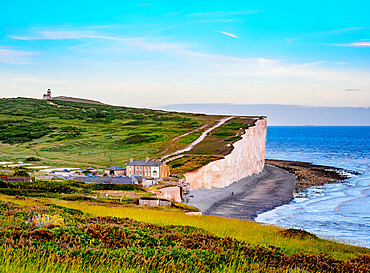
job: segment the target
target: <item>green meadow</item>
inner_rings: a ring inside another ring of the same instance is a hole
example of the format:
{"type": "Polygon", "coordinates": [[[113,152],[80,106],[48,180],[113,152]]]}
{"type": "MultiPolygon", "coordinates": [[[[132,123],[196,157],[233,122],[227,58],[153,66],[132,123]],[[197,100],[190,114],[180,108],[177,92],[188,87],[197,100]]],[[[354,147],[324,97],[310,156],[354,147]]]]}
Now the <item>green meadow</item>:
{"type": "MultiPolygon", "coordinates": [[[[0,99],[0,161],[11,161],[24,160],[28,157],[36,157],[41,159],[40,165],[67,166],[75,166],[82,167],[86,166],[103,167],[114,165],[122,166],[124,162],[128,162],[130,158],[143,159],[147,156],[154,159],[161,157],[172,139],[189,131],[196,129],[205,124],[214,122],[216,117],[203,115],[185,114],[146,109],[111,106],[107,105],[98,105],[61,101],[46,101],[24,98],[0,99]]],[[[186,145],[199,134],[195,133],[188,136],[178,144],[178,148],[186,145]]]]}

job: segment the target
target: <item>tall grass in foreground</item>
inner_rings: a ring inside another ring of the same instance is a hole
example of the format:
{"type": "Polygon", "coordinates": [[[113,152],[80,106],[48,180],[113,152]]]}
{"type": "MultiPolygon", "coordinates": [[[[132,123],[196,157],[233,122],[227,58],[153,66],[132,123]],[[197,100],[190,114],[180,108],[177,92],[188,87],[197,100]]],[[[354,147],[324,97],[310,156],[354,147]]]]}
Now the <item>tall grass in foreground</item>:
{"type": "MultiPolygon", "coordinates": [[[[54,255],[47,255],[34,252],[24,249],[15,249],[4,246],[0,246],[0,272],[13,273],[86,273],[99,273],[103,272],[118,273],[125,273],[168,272],[165,268],[150,269],[137,266],[134,268],[118,267],[113,263],[96,265],[84,263],[81,259],[71,258],[64,258],[63,262],[56,262],[57,257],[54,255]]],[[[253,264],[249,267],[250,268],[242,272],[258,272],[262,273],[266,272],[295,273],[304,273],[309,271],[298,269],[269,269],[258,264],[253,264]]],[[[212,271],[216,273],[236,273],[240,271],[226,266],[215,270],[212,271]]],[[[184,270],[183,273],[191,273],[195,271],[184,270]]]]}
{"type": "Polygon", "coordinates": [[[137,221],[162,225],[176,225],[191,226],[203,229],[221,237],[229,236],[236,239],[245,241],[252,246],[259,245],[273,245],[280,248],[288,254],[294,254],[302,251],[313,254],[325,253],[339,259],[356,257],[360,254],[370,253],[370,249],[352,246],[328,240],[316,238],[307,238],[303,239],[295,238],[286,238],[277,233],[283,229],[273,226],[264,226],[255,222],[204,215],[200,216],[192,216],[179,212],[172,212],[162,211],[144,208],[112,207],[75,202],[71,202],[56,200],[52,200],[54,204],[61,205],[65,207],[82,210],[84,212],[97,216],[127,217],[137,221]]]}
{"type": "MultiPolygon", "coordinates": [[[[94,217],[79,210],[58,205],[41,203],[33,206],[12,204],[8,202],[0,202],[0,272],[172,272],[176,273],[199,272],[301,272],[305,270],[311,272],[368,272],[370,261],[370,255],[362,255],[352,259],[336,259],[324,253],[317,255],[300,252],[288,256],[282,249],[273,246],[250,245],[248,241],[238,240],[229,236],[220,237],[203,229],[181,225],[158,225],[136,221],[129,218],[104,216],[94,217]],[[34,220],[40,215],[45,215],[62,217],[65,221],[40,228],[34,220]]],[[[214,217],[200,217],[195,219],[211,222],[214,217]]],[[[167,213],[172,218],[179,213],[167,213]]],[[[274,236],[283,236],[284,232],[279,232],[274,236]]],[[[25,200],[14,199],[18,204],[25,200]]],[[[79,204],[72,202],[63,202],[67,204],[79,204]]],[[[257,224],[249,223],[252,227],[257,224]]]]}
{"type": "Polygon", "coordinates": [[[133,273],[144,272],[139,268],[134,269],[122,268],[115,268],[114,265],[109,266],[99,266],[95,267],[90,265],[85,264],[79,260],[66,258],[62,263],[57,263],[53,260],[54,256],[48,256],[22,249],[15,249],[2,246],[0,248],[0,272],[13,272],[32,273],[36,272],[41,273],[64,273],[68,272],[72,273],[77,272],[112,272],[133,273]]]}

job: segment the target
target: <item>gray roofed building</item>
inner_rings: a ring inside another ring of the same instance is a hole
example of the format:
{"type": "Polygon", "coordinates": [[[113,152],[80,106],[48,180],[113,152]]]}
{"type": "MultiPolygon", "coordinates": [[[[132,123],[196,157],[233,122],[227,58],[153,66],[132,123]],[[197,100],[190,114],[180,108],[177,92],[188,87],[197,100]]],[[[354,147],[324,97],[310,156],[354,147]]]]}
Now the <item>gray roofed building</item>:
{"type": "Polygon", "coordinates": [[[169,168],[167,164],[163,161],[157,160],[149,160],[149,156],[148,158],[147,156],[145,160],[136,160],[130,159],[130,163],[126,165],[127,171],[126,169],[126,174],[129,176],[136,174],[149,179],[155,178],[153,179],[160,179],[164,178],[169,177],[169,168]]]}
{"type": "Polygon", "coordinates": [[[132,179],[132,181],[134,184],[141,183],[142,183],[144,179],[143,178],[143,177],[137,174],[134,174],[130,176],[130,179],[132,179]]]}
{"type": "Polygon", "coordinates": [[[122,168],[117,166],[113,166],[111,167],[104,170],[106,171],[104,171],[106,175],[111,176],[122,176],[126,175],[126,168],[122,168]]]}
{"type": "Polygon", "coordinates": [[[146,161],[142,160],[136,160],[131,162],[130,163],[126,165],[129,166],[161,166],[163,162],[161,161],[156,161],[150,160],[146,161]]]}
{"type": "Polygon", "coordinates": [[[112,171],[124,170],[127,168],[122,168],[117,166],[113,166],[104,170],[111,170],[109,171],[113,170],[112,171]]]}

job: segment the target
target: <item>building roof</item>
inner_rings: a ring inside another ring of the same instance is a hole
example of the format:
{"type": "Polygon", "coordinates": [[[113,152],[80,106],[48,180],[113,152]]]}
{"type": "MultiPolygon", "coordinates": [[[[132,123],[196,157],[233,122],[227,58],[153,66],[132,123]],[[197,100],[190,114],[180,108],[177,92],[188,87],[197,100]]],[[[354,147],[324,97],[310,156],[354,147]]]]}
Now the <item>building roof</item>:
{"type": "Polygon", "coordinates": [[[140,160],[136,160],[134,161],[129,163],[127,166],[160,166],[162,163],[162,161],[154,161],[150,160],[148,161],[140,160]]]}
{"type": "Polygon", "coordinates": [[[132,182],[137,183],[143,181],[143,177],[141,177],[141,176],[137,174],[134,174],[129,177],[131,180],[132,178],[132,182]]]}
{"type": "Polygon", "coordinates": [[[117,166],[113,166],[104,170],[116,171],[125,170],[125,168],[122,168],[117,166]]]}

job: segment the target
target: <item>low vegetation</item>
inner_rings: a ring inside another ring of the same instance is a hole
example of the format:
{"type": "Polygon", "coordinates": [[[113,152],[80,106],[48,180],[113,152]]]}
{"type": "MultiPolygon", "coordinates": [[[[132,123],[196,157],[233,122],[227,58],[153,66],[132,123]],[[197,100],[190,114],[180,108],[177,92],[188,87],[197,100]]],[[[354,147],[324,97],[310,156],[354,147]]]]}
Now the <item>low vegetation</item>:
{"type": "Polygon", "coordinates": [[[231,220],[207,216],[187,216],[182,213],[119,207],[105,207],[105,212],[100,211],[98,206],[89,206],[79,202],[42,203],[26,199],[11,199],[12,203],[1,201],[0,206],[0,271],[29,272],[289,272],[339,272],[368,272],[370,258],[368,249],[348,246],[316,238],[307,237],[289,238],[279,235],[281,229],[263,226],[247,221],[231,220]],[[53,224],[40,226],[37,219],[53,219],[53,224]],[[284,248],[279,247],[268,242],[272,235],[284,248]],[[129,211],[130,209],[137,217],[146,218],[146,221],[133,220],[129,211]],[[165,220],[167,224],[151,223],[150,219],[165,220]],[[122,213],[119,217],[107,216],[118,210],[122,213]],[[237,229],[245,238],[237,238],[237,229]],[[305,252],[301,251],[306,245],[311,245],[305,252]],[[229,226],[221,235],[220,232],[225,226],[229,226]],[[263,243],[258,243],[263,237],[267,237],[263,243]],[[88,208],[95,213],[85,213],[88,208]],[[328,254],[318,252],[326,249],[328,254]],[[303,245],[297,249],[298,242],[303,245]],[[185,219],[188,224],[180,223],[185,219]],[[245,240],[249,237],[255,239],[245,240]],[[336,255],[331,256],[330,252],[336,255]]]}
{"type": "MultiPolygon", "coordinates": [[[[111,184],[102,184],[96,183],[86,184],[82,181],[64,180],[47,180],[45,181],[39,180],[35,182],[13,181],[4,181],[0,180],[0,193],[12,196],[42,197],[47,198],[57,198],[67,200],[90,200],[96,202],[103,200],[92,199],[91,196],[95,194],[96,191],[117,191],[147,193],[144,189],[136,185],[128,184],[121,185],[111,184]]],[[[132,199],[133,203],[136,200],[132,199]]]]}
{"type": "Polygon", "coordinates": [[[220,157],[210,156],[196,156],[186,155],[184,156],[169,162],[168,163],[171,169],[171,173],[174,175],[180,176],[181,177],[185,173],[189,171],[194,170],[207,164],[213,161],[220,159],[220,157]]]}
{"type": "Polygon", "coordinates": [[[71,165],[79,167],[86,167],[93,166],[98,168],[116,165],[122,165],[122,161],[128,162],[130,158],[143,159],[147,156],[154,159],[160,157],[173,138],[195,129],[215,119],[211,116],[169,112],[146,109],[89,104],[54,100],[52,102],[26,98],[0,99],[0,161],[24,161],[28,158],[37,158],[41,160],[40,164],[45,165],[60,166],[71,165]]]}
{"type": "Polygon", "coordinates": [[[20,143],[29,142],[35,139],[37,139],[49,134],[53,129],[48,122],[41,122],[30,118],[28,119],[24,119],[10,120],[6,119],[0,121],[0,141],[4,143],[11,144],[16,144],[20,143]]]}
{"type": "Polygon", "coordinates": [[[200,137],[201,133],[202,132],[197,131],[192,133],[191,133],[183,137],[179,140],[179,143],[183,144],[187,144],[186,145],[191,143],[196,140],[196,139],[200,137]]]}
{"type": "Polygon", "coordinates": [[[222,156],[226,155],[231,152],[233,148],[232,144],[241,139],[241,136],[249,126],[253,125],[254,119],[252,118],[241,117],[237,117],[230,120],[222,126],[218,128],[213,131],[201,142],[194,147],[188,154],[209,155],[217,155],[222,156]]]}

